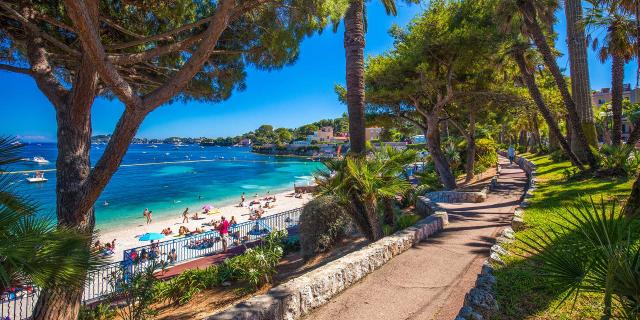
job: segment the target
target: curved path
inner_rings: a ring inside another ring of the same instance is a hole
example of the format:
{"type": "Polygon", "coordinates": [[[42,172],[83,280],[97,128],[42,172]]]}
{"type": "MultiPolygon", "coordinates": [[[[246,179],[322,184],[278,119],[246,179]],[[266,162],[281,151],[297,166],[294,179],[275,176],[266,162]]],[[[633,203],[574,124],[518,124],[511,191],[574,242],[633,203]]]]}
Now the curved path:
{"type": "Polygon", "coordinates": [[[310,320],[364,319],[369,320],[420,319],[454,319],[463,304],[465,295],[474,284],[483,262],[487,257],[499,231],[510,224],[511,217],[523,192],[526,181],[526,175],[516,164],[510,165],[507,159],[499,157],[501,172],[496,190],[492,191],[484,203],[440,204],[448,210],[450,224],[439,234],[432,237],[410,250],[396,257],[361,281],[304,318],[310,320]]]}

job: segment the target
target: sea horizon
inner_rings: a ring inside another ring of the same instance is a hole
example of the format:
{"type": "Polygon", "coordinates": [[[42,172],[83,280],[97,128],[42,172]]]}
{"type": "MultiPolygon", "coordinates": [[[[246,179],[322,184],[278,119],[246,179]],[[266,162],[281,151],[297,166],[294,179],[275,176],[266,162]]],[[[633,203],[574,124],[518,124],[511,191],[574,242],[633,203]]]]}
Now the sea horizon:
{"type": "MultiPolygon", "coordinates": [[[[125,228],[127,224],[136,225],[142,221],[142,212],[146,207],[153,211],[154,219],[161,220],[176,217],[187,207],[193,212],[201,210],[202,205],[209,204],[218,207],[240,202],[242,192],[250,200],[256,193],[262,196],[269,192],[273,194],[293,189],[295,183],[305,184],[311,181],[313,172],[322,167],[321,163],[298,157],[278,157],[253,153],[246,147],[225,147],[188,145],[178,147],[167,144],[157,144],[155,148],[144,144],[131,144],[119,168],[95,204],[96,228],[105,231],[125,228]]],[[[56,143],[29,143],[20,150],[19,158],[29,159],[38,156],[48,159],[47,165],[21,161],[6,168],[9,172],[21,172],[12,174],[17,192],[40,204],[39,215],[55,218],[55,170],[57,152],[56,143]],[[48,181],[43,183],[27,183],[26,178],[34,175],[33,170],[43,170],[48,181]]],[[[92,167],[102,154],[104,145],[92,145],[90,158],[92,167]]]]}

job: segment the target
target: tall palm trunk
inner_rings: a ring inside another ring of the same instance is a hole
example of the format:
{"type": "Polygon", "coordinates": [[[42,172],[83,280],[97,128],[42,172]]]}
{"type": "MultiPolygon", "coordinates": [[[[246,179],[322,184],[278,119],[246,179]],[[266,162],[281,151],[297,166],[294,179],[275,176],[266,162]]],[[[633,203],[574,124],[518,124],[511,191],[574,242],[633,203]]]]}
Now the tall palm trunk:
{"type": "MultiPolygon", "coordinates": [[[[590,146],[596,146],[597,144],[595,121],[591,103],[591,92],[589,80],[589,71],[587,61],[587,45],[585,34],[584,25],[581,23],[583,10],[581,0],[565,0],[565,12],[567,23],[567,39],[569,55],[571,84],[571,89],[572,97],[576,107],[581,127],[590,146]]],[[[584,150],[581,145],[575,139],[571,145],[574,152],[584,163],[586,159],[585,152],[591,150],[584,150]]]]}
{"type": "Polygon", "coordinates": [[[612,108],[612,118],[613,122],[612,133],[612,145],[620,145],[622,140],[621,136],[622,132],[623,87],[624,71],[624,59],[618,55],[613,54],[612,59],[612,98],[611,102],[612,108]]]}
{"type": "Polygon", "coordinates": [[[364,30],[364,4],[363,0],[352,0],[344,18],[345,25],[344,40],[344,44],[346,56],[346,82],[347,92],[346,96],[349,118],[349,129],[351,152],[362,155],[365,151],[365,95],[364,72],[364,49],[365,45],[364,30]]]}
{"type": "Polygon", "coordinates": [[[573,152],[569,144],[562,134],[557,122],[554,118],[551,112],[546,105],[538,88],[534,77],[527,68],[526,60],[522,51],[517,50],[512,54],[518,66],[524,82],[531,96],[543,117],[547,123],[550,130],[558,139],[561,147],[569,157],[572,163],[582,170],[584,169],[582,164],[575,154],[573,152]]]}
{"type": "Polygon", "coordinates": [[[538,50],[542,56],[546,66],[553,77],[561,94],[567,113],[571,123],[572,135],[572,142],[575,140],[578,145],[585,151],[585,162],[589,164],[592,169],[599,166],[598,162],[595,156],[591,151],[588,144],[587,139],[581,126],[577,110],[574,102],[569,91],[563,74],[562,74],[544,34],[537,20],[536,14],[536,10],[531,0],[526,0],[519,3],[519,7],[524,17],[524,22],[538,50]]]}

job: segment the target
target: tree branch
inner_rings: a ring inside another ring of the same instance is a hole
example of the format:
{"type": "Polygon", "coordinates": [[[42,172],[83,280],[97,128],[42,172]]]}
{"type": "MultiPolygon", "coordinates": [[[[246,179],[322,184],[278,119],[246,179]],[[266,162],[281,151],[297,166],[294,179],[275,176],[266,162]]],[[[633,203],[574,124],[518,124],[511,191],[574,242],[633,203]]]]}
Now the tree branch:
{"type": "Polygon", "coordinates": [[[53,69],[49,63],[46,50],[42,47],[44,39],[36,36],[27,42],[27,58],[31,67],[31,74],[39,88],[54,106],[57,110],[63,108],[66,104],[66,100],[69,92],[63,87],[53,74],[53,69]]]}
{"type": "Polygon", "coordinates": [[[199,26],[209,22],[213,19],[213,16],[209,16],[211,17],[204,18],[197,21],[177,28],[172,30],[155,35],[143,38],[125,43],[113,45],[107,47],[108,50],[116,50],[123,49],[143,44],[154,41],[164,40],[169,38],[176,34],[199,26]]]}
{"type": "Polygon", "coordinates": [[[78,51],[71,48],[57,39],[42,31],[39,27],[32,23],[26,18],[16,11],[9,5],[4,2],[0,1],[0,5],[3,9],[9,13],[17,20],[24,25],[24,27],[34,34],[46,40],[62,50],[66,52],[75,56],[80,56],[80,53],[78,51]]]}
{"type": "Polygon", "coordinates": [[[77,34],[85,51],[93,61],[101,78],[128,108],[138,108],[142,106],[142,101],[127,81],[124,80],[117,71],[115,67],[109,60],[100,41],[100,37],[84,1],[66,0],[64,2],[69,15],[74,22],[77,29],[77,34]]]}
{"type": "Polygon", "coordinates": [[[153,58],[174,52],[180,51],[185,49],[194,44],[202,39],[202,35],[197,35],[186,39],[169,45],[157,47],[139,53],[129,54],[124,54],[108,55],[111,62],[117,65],[130,65],[149,60],[153,58]]]}
{"type": "Polygon", "coordinates": [[[33,71],[29,69],[17,67],[5,64],[0,64],[0,69],[3,70],[18,73],[24,74],[32,76],[33,75],[33,71]]]}
{"type": "Polygon", "coordinates": [[[101,20],[111,27],[120,32],[138,39],[141,39],[145,37],[128,30],[125,28],[114,22],[107,17],[101,16],[100,19],[101,20]]]}

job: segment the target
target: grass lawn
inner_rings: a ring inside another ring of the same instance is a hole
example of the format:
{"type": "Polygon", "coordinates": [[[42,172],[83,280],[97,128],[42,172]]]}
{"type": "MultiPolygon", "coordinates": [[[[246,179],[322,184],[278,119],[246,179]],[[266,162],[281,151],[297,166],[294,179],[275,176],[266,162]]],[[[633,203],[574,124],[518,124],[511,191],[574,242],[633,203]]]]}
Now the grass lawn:
{"type": "Polygon", "coordinates": [[[537,165],[537,187],[525,213],[525,220],[529,229],[516,233],[516,242],[507,246],[510,251],[516,253],[503,258],[507,266],[496,269],[497,284],[496,289],[500,312],[496,319],[599,319],[602,308],[602,298],[595,294],[581,295],[574,305],[571,300],[560,306],[558,305],[564,294],[544,283],[531,260],[519,255],[523,251],[518,248],[522,237],[534,230],[554,228],[553,222],[566,213],[565,208],[581,197],[586,198],[593,197],[594,201],[600,201],[601,197],[607,200],[623,200],[629,195],[634,178],[624,179],[610,179],[606,180],[591,178],[579,181],[566,181],[563,172],[572,165],[568,162],[554,163],[549,156],[530,155],[523,155],[537,165]]]}

